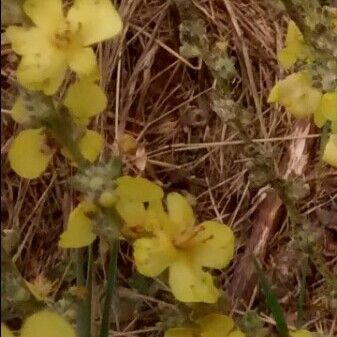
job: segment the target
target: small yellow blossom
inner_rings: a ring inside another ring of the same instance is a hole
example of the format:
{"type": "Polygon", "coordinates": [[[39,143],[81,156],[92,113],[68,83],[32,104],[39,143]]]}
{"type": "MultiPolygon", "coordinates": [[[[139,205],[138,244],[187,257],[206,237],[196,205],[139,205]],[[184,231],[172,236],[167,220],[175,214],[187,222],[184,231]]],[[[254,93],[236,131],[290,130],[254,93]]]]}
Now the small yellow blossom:
{"type": "Polygon", "coordinates": [[[50,149],[47,145],[44,129],[40,128],[41,129],[28,129],[20,132],[11,144],[8,155],[9,161],[12,168],[17,174],[24,178],[31,179],[39,177],[46,169],[54,153],[54,150],[50,149]]]}
{"type": "Polygon", "coordinates": [[[317,89],[312,86],[310,76],[304,72],[299,72],[290,75],[276,83],[272,89],[268,98],[269,103],[277,102],[286,108],[286,110],[292,114],[297,118],[304,118],[313,115],[319,108],[323,94],[317,89]]]}
{"type": "Polygon", "coordinates": [[[156,277],[168,268],[169,272],[169,284],[175,297],[181,302],[196,302],[215,303],[220,295],[214,284],[210,273],[204,271],[203,267],[220,269],[226,267],[232,259],[234,251],[234,238],[233,233],[229,227],[214,221],[206,221],[195,227],[195,219],[191,207],[183,196],[177,193],[170,193],[166,200],[168,214],[157,204],[146,216],[146,221],[151,222],[152,236],[137,239],[133,244],[135,264],[139,272],[145,276],[156,277]]]}
{"type": "Polygon", "coordinates": [[[81,76],[90,76],[98,72],[96,58],[93,49],[88,46],[113,37],[121,31],[122,23],[118,14],[110,0],[75,0],[65,17],[63,11],[63,5],[61,0],[26,0],[23,6],[25,12],[35,25],[29,28],[16,26],[10,26],[5,33],[12,44],[13,51],[22,56],[17,72],[18,81],[27,89],[44,91],[48,96],[55,93],[63,81],[67,67],[81,76]]]}
{"type": "Polygon", "coordinates": [[[311,56],[309,48],[304,41],[303,36],[301,32],[293,21],[289,21],[288,29],[285,43],[285,47],[279,53],[277,57],[280,65],[285,69],[287,69],[294,65],[298,59],[303,60],[308,58],[311,56]]]}
{"type": "MultiPolygon", "coordinates": [[[[202,318],[197,321],[197,326],[192,328],[188,327],[184,328],[171,328],[166,331],[164,337],[245,337],[245,334],[239,330],[235,330],[234,321],[229,316],[218,314],[210,314],[202,318]]],[[[294,336],[297,337],[302,337],[300,336],[294,336]]]]}
{"type": "MultiPolygon", "coordinates": [[[[44,310],[35,313],[27,318],[23,324],[20,332],[19,337],[60,337],[58,336],[67,337],[76,337],[75,331],[71,324],[64,319],[63,317],[56,313],[48,310],[44,310]]],[[[14,337],[14,334],[3,324],[1,324],[1,336],[6,337],[14,337]]]]}
{"type": "Polygon", "coordinates": [[[93,221],[90,217],[90,214],[96,213],[98,211],[97,207],[93,204],[88,202],[82,202],[72,211],[69,217],[67,230],[60,236],[59,246],[63,248],[77,248],[84,247],[89,245],[95,240],[96,236],[93,232],[93,221]]]}
{"type": "Polygon", "coordinates": [[[134,154],[137,148],[137,142],[135,138],[131,135],[129,134],[123,133],[120,137],[118,141],[119,148],[122,154],[134,154]]]}
{"type": "Polygon", "coordinates": [[[337,168],[337,134],[331,134],[328,141],[326,145],[323,153],[322,160],[327,163],[336,168],[337,168]]]}

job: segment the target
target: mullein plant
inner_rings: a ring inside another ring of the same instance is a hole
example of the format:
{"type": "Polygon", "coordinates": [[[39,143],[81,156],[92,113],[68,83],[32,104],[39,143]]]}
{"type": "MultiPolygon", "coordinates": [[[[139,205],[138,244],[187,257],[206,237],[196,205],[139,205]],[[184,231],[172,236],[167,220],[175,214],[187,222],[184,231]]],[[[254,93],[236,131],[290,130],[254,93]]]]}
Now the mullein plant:
{"type": "Polygon", "coordinates": [[[284,48],[278,53],[278,63],[284,70],[295,69],[297,70],[276,83],[269,94],[268,103],[278,103],[296,118],[300,119],[313,117],[315,123],[318,128],[327,127],[322,130],[328,130],[328,140],[323,146],[322,160],[334,167],[337,167],[337,46],[337,9],[326,7],[321,11],[313,11],[310,16],[311,20],[308,19],[304,22],[306,26],[306,39],[295,22],[291,20],[289,22],[284,48]],[[321,29],[321,34],[317,39],[315,34],[318,29],[321,29]],[[324,35],[328,38],[323,39],[324,35]],[[315,43],[311,43],[313,39],[315,43]],[[336,41],[331,43],[328,41],[336,41]]]}
{"type": "MultiPolygon", "coordinates": [[[[179,301],[190,303],[195,302],[216,303],[219,297],[219,290],[214,283],[211,273],[203,269],[222,269],[230,263],[234,253],[234,236],[230,227],[215,221],[205,221],[197,224],[193,211],[186,198],[179,193],[169,193],[165,199],[164,192],[160,186],[144,178],[127,176],[119,177],[120,169],[118,160],[113,159],[106,163],[95,164],[103,146],[103,139],[96,131],[88,129],[90,119],[103,111],[107,104],[107,97],[98,82],[100,76],[94,51],[90,46],[115,36],[122,30],[122,22],[117,12],[109,0],[75,0],[73,5],[64,13],[64,5],[61,0],[27,0],[22,4],[27,21],[23,26],[9,26],[5,32],[14,52],[21,56],[16,74],[20,89],[11,113],[12,118],[24,128],[15,137],[9,149],[8,157],[11,168],[20,176],[27,179],[36,179],[44,173],[57,150],[77,168],[78,172],[71,180],[83,195],[83,199],[70,214],[67,227],[60,237],[59,248],[80,248],[90,246],[96,238],[112,243],[122,237],[130,241],[134,249],[135,265],[140,274],[153,278],[168,270],[168,282],[174,296],[179,301]],[[76,74],[76,81],[69,86],[62,101],[57,94],[68,70],[76,74]]],[[[25,319],[19,334],[23,337],[63,335],[67,337],[75,336],[76,332],[68,321],[58,313],[50,308],[36,312],[25,319]]],[[[13,336],[13,332],[3,323],[1,327],[3,336],[13,336]]],[[[227,332],[233,330],[232,320],[224,316],[227,332]]],[[[220,316],[214,316],[214,329],[223,323],[220,316]]],[[[207,322],[200,323],[200,329],[213,330],[207,322]]],[[[104,322],[106,331],[109,320],[103,317],[104,322]]]]}

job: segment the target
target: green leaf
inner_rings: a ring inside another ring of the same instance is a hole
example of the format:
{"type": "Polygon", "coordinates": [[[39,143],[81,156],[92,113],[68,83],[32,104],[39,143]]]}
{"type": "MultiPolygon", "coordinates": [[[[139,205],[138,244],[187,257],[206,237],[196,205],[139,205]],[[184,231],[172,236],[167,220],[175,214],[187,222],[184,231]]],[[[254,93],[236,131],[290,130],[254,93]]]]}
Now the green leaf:
{"type": "Polygon", "coordinates": [[[280,336],[281,337],[289,337],[288,329],[284,315],[282,309],[274,292],[271,288],[268,281],[259,264],[255,257],[253,257],[253,261],[255,266],[261,289],[264,295],[266,304],[273,316],[275,320],[276,324],[276,328],[280,336]]]}

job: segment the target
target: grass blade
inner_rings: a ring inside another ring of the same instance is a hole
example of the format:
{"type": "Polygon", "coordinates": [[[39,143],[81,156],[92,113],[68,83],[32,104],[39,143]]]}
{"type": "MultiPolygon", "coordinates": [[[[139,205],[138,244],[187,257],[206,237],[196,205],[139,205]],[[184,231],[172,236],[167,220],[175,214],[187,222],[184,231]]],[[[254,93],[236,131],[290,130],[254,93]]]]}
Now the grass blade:
{"type": "Polygon", "coordinates": [[[119,247],[119,243],[117,238],[111,245],[111,253],[110,260],[107,273],[107,288],[106,290],[104,306],[100,332],[100,337],[107,337],[109,332],[110,317],[111,307],[112,298],[114,294],[116,286],[117,270],[117,262],[119,247]]]}
{"type": "Polygon", "coordinates": [[[281,337],[289,337],[288,329],[284,315],[281,307],[275,294],[271,288],[266,277],[265,276],[258,262],[254,256],[253,259],[257,274],[262,291],[264,295],[266,304],[273,316],[275,320],[276,324],[276,328],[280,336],[281,337]]]}

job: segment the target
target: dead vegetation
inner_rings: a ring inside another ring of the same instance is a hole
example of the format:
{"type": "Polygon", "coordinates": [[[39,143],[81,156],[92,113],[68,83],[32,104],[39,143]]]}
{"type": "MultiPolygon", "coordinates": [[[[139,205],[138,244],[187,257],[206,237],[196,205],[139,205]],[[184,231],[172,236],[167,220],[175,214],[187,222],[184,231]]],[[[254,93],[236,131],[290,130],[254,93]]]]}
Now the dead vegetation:
{"type": "MultiPolygon", "coordinates": [[[[230,309],[240,317],[248,310],[256,310],[269,328],[274,323],[266,311],[262,297],[257,290],[253,266],[250,261],[251,253],[257,254],[277,291],[290,326],[294,326],[305,257],[296,239],[300,235],[313,237],[320,262],[316,264],[308,263],[305,303],[305,326],[334,337],[337,332],[337,291],[328,281],[327,270],[332,276],[337,274],[337,172],[318,163],[319,137],[317,130],[306,122],[295,122],[283,110],[274,108],[266,103],[270,88],[281,75],[275,59],[277,50],[282,46],[285,17],[276,13],[266,2],[255,0],[226,1],[218,0],[198,0],[193,3],[199,14],[207,23],[207,35],[211,41],[226,39],[229,43],[229,54],[234,57],[237,75],[231,84],[231,95],[255,116],[246,129],[253,141],[275,150],[274,164],[283,177],[300,177],[309,188],[309,194],[297,204],[300,212],[308,217],[310,225],[309,233],[299,226],[294,227],[287,217],[284,205],[277,193],[268,186],[254,187],[248,178],[250,158],[237,131],[221,121],[210,105],[210,96],[215,84],[206,66],[196,59],[186,59],[179,54],[179,29],[180,19],[176,8],[171,1],[123,1],[118,8],[126,26],[120,39],[102,44],[96,48],[103,75],[102,82],[109,97],[109,109],[95,121],[95,127],[105,135],[106,147],[102,158],[107,158],[117,147],[119,137],[126,132],[136,137],[138,144],[137,154],[124,156],[125,172],[132,175],[143,175],[151,179],[163,182],[166,189],[188,193],[200,218],[216,219],[231,225],[237,237],[236,256],[232,266],[217,276],[224,289],[229,289],[234,306],[230,309]]],[[[1,123],[2,187],[2,227],[11,230],[8,241],[18,268],[28,281],[46,283],[47,278],[52,285],[48,292],[57,299],[65,284],[72,278],[68,252],[57,249],[58,238],[66,223],[67,216],[78,196],[66,182],[73,169],[57,157],[41,179],[30,181],[22,180],[10,170],[6,158],[8,146],[18,129],[7,114],[12,105],[16,92],[14,70],[17,62],[8,45],[2,44],[2,119],[1,123]]],[[[129,247],[123,244],[121,248],[119,278],[120,294],[111,336],[159,336],[161,327],[157,324],[162,312],[168,325],[168,312],[175,311],[172,298],[166,294],[160,280],[151,285],[146,296],[131,289],[128,280],[133,274],[129,247]]],[[[101,247],[97,262],[96,297],[96,310],[99,314],[98,302],[104,279],[105,249],[101,247]]]]}

